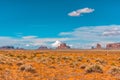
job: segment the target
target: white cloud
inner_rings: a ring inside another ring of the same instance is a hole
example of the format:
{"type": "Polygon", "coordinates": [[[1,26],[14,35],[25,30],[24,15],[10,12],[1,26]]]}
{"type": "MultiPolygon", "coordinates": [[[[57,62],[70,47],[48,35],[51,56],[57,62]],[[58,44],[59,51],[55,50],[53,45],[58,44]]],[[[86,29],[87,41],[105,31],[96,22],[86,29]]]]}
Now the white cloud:
{"type": "Polygon", "coordinates": [[[103,33],[104,36],[116,36],[120,35],[120,28],[116,27],[113,27],[113,28],[104,32],[103,33]]]}
{"type": "Polygon", "coordinates": [[[52,45],[52,47],[57,47],[63,42],[56,40],[58,41],[55,41],[52,45]]]}
{"type": "Polygon", "coordinates": [[[32,36],[24,36],[21,38],[26,39],[34,39],[38,37],[39,36],[34,36],[30,35],[32,36]]]}
{"type": "Polygon", "coordinates": [[[74,39],[73,40],[72,42],[71,40],[72,45],[76,47],[77,44],[77,47],[82,47],[87,48],[89,47],[90,49],[90,45],[100,43],[103,45],[104,43],[104,45],[111,42],[120,42],[120,25],[109,25],[105,26],[86,26],[77,28],[72,31],[68,32],[62,32],[58,35],[65,36],[67,37],[68,36],[74,39]]]}
{"type": "Polygon", "coordinates": [[[4,36],[0,36],[0,46],[11,46],[20,47],[28,49],[36,49],[34,48],[38,47],[42,45],[45,45],[49,47],[52,45],[50,44],[58,40],[63,41],[67,41],[71,39],[67,38],[40,38],[36,36],[27,36],[19,38],[9,37],[4,36]]]}
{"type": "Polygon", "coordinates": [[[64,36],[65,35],[72,35],[72,32],[61,32],[59,35],[63,36],[62,35],[64,36]]]}
{"type": "Polygon", "coordinates": [[[27,44],[25,46],[29,47],[31,45],[27,44]]]}
{"type": "Polygon", "coordinates": [[[83,14],[87,13],[91,13],[95,11],[94,9],[90,8],[82,8],[84,9],[79,9],[75,11],[73,11],[67,14],[70,16],[81,16],[83,14]]]}
{"type": "Polygon", "coordinates": [[[105,26],[87,26],[79,27],[71,31],[67,32],[62,32],[58,35],[63,38],[40,38],[36,36],[26,36],[19,38],[10,37],[0,36],[0,46],[12,45],[13,46],[17,47],[21,47],[29,49],[34,49],[42,45],[44,45],[50,47],[52,43],[52,47],[57,47],[60,43],[61,42],[65,42],[69,44],[69,45],[73,45],[70,47],[75,48],[91,48],[91,46],[95,46],[98,43],[102,44],[104,46],[108,43],[116,42],[120,42],[120,25],[107,25],[105,26]]]}
{"type": "Polygon", "coordinates": [[[98,36],[104,36],[102,37],[109,36],[119,36],[120,32],[120,25],[109,25],[107,26],[85,26],[77,28],[72,31],[68,32],[62,32],[58,35],[65,36],[69,36],[70,35],[76,37],[78,36],[79,38],[79,36],[82,37],[80,36],[85,37],[91,36],[90,37],[96,36],[100,37],[98,36]]]}

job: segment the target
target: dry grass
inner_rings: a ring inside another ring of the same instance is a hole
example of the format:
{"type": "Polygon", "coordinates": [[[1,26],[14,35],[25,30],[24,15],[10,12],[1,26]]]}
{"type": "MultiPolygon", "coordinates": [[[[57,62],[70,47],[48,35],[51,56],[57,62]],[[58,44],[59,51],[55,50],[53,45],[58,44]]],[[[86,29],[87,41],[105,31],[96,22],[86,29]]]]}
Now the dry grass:
{"type": "Polygon", "coordinates": [[[97,51],[93,50],[72,50],[68,51],[46,50],[41,51],[29,50],[23,51],[25,50],[1,50],[0,53],[0,80],[118,80],[120,79],[119,74],[120,76],[120,51],[110,51],[101,50],[97,51]],[[117,67],[114,67],[115,66],[117,67]]]}
{"type": "Polygon", "coordinates": [[[93,73],[94,72],[99,73],[103,73],[103,69],[102,69],[101,65],[95,64],[93,65],[87,66],[85,71],[87,72],[85,73],[93,73]]]}

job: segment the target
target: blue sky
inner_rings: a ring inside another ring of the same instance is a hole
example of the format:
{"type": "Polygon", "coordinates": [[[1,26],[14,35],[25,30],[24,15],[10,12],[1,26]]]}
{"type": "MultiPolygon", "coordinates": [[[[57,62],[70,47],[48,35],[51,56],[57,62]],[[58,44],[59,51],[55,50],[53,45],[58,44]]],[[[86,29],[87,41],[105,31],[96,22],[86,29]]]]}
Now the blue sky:
{"type": "Polygon", "coordinates": [[[99,0],[101,1],[95,0],[94,1],[88,0],[1,0],[0,3],[0,27],[1,25],[0,34],[0,46],[7,45],[12,45],[20,47],[31,48],[37,47],[41,45],[46,45],[50,47],[51,47],[51,44],[58,40],[61,41],[65,42],[74,47],[76,46],[80,48],[87,48],[98,43],[104,44],[112,42],[119,42],[120,38],[119,39],[120,29],[120,5],[119,7],[120,1],[118,0],[99,0]]]}

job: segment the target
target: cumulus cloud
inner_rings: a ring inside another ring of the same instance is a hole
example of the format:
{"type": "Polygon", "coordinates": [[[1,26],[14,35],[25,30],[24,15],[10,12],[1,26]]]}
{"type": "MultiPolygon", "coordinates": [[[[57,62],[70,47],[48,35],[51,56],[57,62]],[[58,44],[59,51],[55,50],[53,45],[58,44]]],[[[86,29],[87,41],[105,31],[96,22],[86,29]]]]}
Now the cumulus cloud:
{"type": "Polygon", "coordinates": [[[34,49],[42,45],[44,45],[50,47],[55,47],[60,46],[58,45],[62,42],[65,42],[71,45],[68,46],[71,46],[73,48],[91,48],[91,46],[95,46],[98,43],[103,44],[101,45],[105,46],[105,44],[109,43],[120,42],[120,25],[107,25],[105,26],[87,26],[79,27],[67,32],[63,32],[59,33],[59,37],[53,38],[42,38],[35,36],[26,36],[19,38],[10,37],[8,36],[9,37],[4,36],[0,36],[0,46],[12,45],[13,46],[17,47],[21,47],[29,49],[34,49]],[[63,38],[60,38],[61,37],[63,38]]]}
{"type": "Polygon", "coordinates": [[[58,35],[65,36],[69,36],[69,35],[77,37],[77,36],[80,37],[78,36],[82,37],[80,36],[86,36],[86,37],[90,36],[91,37],[96,36],[100,37],[98,36],[104,36],[102,37],[107,36],[119,36],[120,32],[120,25],[109,25],[107,26],[85,26],[77,28],[72,31],[68,32],[62,32],[58,35]]]}
{"type": "Polygon", "coordinates": [[[52,43],[58,40],[63,41],[67,41],[71,39],[67,38],[40,38],[36,36],[25,36],[20,38],[8,37],[4,36],[0,36],[0,46],[8,46],[8,45],[17,47],[21,47],[27,49],[34,49],[42,45],[47,45],[45,46],[51,47],[51,43],[52,43]]]}
{"type": "Polygon", "coordinates": [[[91,13],[95,11],[94,9],[90,8],[82,8],[84,9],[79,9],[75,11],[73,11],[67,14],[70,16],[81,16],[83,14],[87,13],[91,13]]]}
{"type": "Polygon", "coordinates": [[[105,26],[87,26],[79,27],[73,30],[74,31],[66,32],[62,32],[58,35],[64,36],[68,36],[74,39],[74,41],[71,41],[72,45],[74,46],[79,45],[75,43],[80,43],[78,44],[85,48],[85,47],[89,48],[87,47],[91,45],[91,47],[93,43],[96,44],[98,43],[105,44],[112,42],[120,42],[120,25],[107,25],[105,26]]]}
{"type": "Polygon", "coordinates": [[[34,39],[38,37],[39,36],[24,36],[21,38],[26,39],[34,39]]]}
{"type": "Polygon", "coordinates": [[[119,36],[120,34],[120,28],[116,27],[115,27],[111,28],[111,29],[104,32],[103,33],[104,36],[119,36]]]}
{"type": "Polygon", "coordinates": [[[29,47],[31,45],[27,44],[25,46],[29,47]]]}
{"type": "Polygon", "coordinates": [[[52,44],[52,47],[58,47],[62,42],[58,40],[56,41],[52,44]]]}

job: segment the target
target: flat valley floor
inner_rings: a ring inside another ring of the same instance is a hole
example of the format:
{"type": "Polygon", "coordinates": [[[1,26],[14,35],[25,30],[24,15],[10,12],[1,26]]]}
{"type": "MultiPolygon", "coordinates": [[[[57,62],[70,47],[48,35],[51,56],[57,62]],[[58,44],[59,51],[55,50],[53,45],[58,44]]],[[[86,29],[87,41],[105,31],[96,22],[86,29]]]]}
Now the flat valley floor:
{"type": "Polygon", "coordinates": [[[120,50],[0,50],[0,80],[120,80],[120,50]]]}

